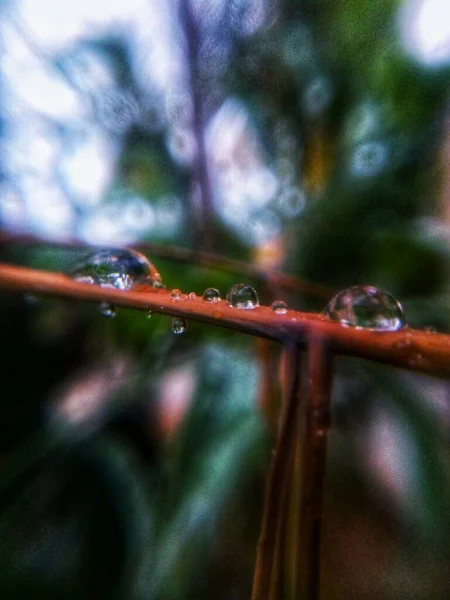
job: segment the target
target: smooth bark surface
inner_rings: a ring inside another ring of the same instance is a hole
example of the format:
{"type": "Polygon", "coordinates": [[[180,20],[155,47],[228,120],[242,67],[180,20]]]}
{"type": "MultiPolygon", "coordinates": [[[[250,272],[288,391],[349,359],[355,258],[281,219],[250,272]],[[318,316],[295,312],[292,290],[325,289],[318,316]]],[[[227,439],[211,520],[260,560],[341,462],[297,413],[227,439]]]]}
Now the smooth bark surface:
{"type": "Polygon", "coordinates": [[[404,328],[398,331],[377,331],[345,327],[321,314],[306,313],[290,310],[284,315],[275,314],[270,307],[262,306],[251,310],[239,309],[229,306],[226,301],[207,303],[200,297],[190,299],[183,293],[180,300],[174,300],[168,291],[143,287],[125,291],[77,282],[65,275],[4,264],[0,264],[0,288],[5,290],[35,293],[76,300],[95,302],[109,302],[116,305],[191,319],[241,331],[248,334],[264,337],[286,343],[295,342],[304,346],[312,333],[326,338],[332,353],[359,357],[416,371],[442,376],[450,376],[450,335],[404,328]]]}

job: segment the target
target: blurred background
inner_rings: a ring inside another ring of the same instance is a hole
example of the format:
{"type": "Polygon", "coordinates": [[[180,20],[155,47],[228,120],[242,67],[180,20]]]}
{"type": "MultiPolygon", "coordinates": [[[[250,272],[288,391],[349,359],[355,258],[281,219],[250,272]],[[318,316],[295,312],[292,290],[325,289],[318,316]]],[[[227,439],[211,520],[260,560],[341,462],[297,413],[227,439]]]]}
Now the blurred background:
{"type": "MultiPolygon", "coordinates": [[[[254,285],[263,304],[280,298],[297,310],[321,311],[336,291],[360,283],[384,288],[401,300],[410,326],[450,333],[449,241],[450,231],[450,8],[445,0],[76,0],[1,0],[0,7],[0,260],[43,269],[65,271],[92,247],[139,246],[159,270],[166,286],[200,294],[209,285],[225,291],[240,280],[254,285]],[[273,277],[253,277],[232,259],[268,273],[277,269],[319,285],[305,293],[301,285],[284,289],[273,277]],[[175,247],[222,255],[214,265],[177,259],[175,247]]],[[[121,309],[109,320],[94,305],[1,293],[0,512],[0,598],[94,598],[140,600],[200,598],[249,599],[264,487],[281,392],[279,347],[229,331],[190,322],[184,335],[173,335],[169,318],[121,309]]],[[[329,447],[323,550],[322,598],[338,600],[436,600],[450,597],[450,399],[448,382],[375,365],[356,359],[337,359],[333,387],[333,422],[329,447]]]]}

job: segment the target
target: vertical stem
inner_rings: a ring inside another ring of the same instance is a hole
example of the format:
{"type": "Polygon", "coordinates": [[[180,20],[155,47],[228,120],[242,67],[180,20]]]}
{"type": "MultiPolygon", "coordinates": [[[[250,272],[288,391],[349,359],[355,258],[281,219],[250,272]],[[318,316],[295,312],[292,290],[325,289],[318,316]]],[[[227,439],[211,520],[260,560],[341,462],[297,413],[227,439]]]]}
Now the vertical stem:
{"type": "Polygon", "coordinates": [[[199,85],[199,54],[201,42],[201,37],[193,15],[189,0],[180,0],[180,10],[181,22],[184,32],[187,51],[187,59],[193,108],[193,132],[195,139],[197,152],[193,168],[193,183],[192,187],[193,207],[193,214],[196,215],[194,226],[195,226],[196,247],[200,247],[207,250],[211,248],[213,236],[212,224],[213,214],[213,192],[209,172],[205,139],[202,91],[199,85]],[[195,183],[200,190],[198,206],[196,202],[194,190],[195,183]]]}
{"type": "Polygon", "coordinates": [[[258,405],[260,412],[273,435],[276,436],[278,432],[278,423],[280,410],[281,398],[279,398],[279,390],[278,383],[279,377],[277,377],[280,361],[280,355],[278,346],[271,341],[266,339],[258,338],[255,343],[256,351],[261,371],[259,384],[258,405]]]}
{"type": "Polygon", "coordinates": [[[332,373],[332,362],[325,338],[313,335],[309,338],[307,370],[307,389],[305,413],[300,423],[298,450],[301,469],[299,524],[297,547],[296,598],[303,600],[318,600],[320,579],[320,551],[326,457],[327,435],[330,424],[330,397],[332,373]]]}
{"type": "Polygon", "coordinates": [[[298,417],[300,385],[300,351],[296,343],[285,347],[285,362],[286,384],[278,437],[267,480],[261,532],[258,544],[252,594],[252,600],[268,600],[276,597],[279,580],[279,562],[284,521],[289,493],[289,487],[295,442],[296,424],[298,417]]]}

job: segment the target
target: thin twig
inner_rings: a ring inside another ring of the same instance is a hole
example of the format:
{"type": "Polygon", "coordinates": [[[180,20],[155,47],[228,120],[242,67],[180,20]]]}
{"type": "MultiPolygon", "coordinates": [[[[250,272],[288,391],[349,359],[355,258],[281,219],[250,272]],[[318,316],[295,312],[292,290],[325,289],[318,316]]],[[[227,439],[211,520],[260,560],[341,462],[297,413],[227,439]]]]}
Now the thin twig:
{"type": "MultiPolygon", "coordinates": [[[[156,257],[183,262],[188,262],[193,265],[198,265],[236,274],[240,274],[270,283],[272,287],[278,288],[280,292],[284,290],[288,292],[297,293],[328,300],[334,295],[336,291],[325,285],[314,283],[281,271],[268,270],[244,261],[230,259],[216,254],[180,247],[151,243],[142,242],[134,245],[133,247],[147,254],[151,261],[156,257]]],[[[93,248],[81,240],[73,239],[62,241],[41,238],[33,235],[13,233],[6,231],[0,231],[0,243],[7,243],[51,247],[84,248],[93,248]]]]}
{"type": "Polygon", "coordinates": [[[180,21],[185,35],[187,67],[189,76],[190,92],[192,100],[193,118],[192,126],[196,145],[196,153],[193,166],[193,185],[198,185],[200,200],[199,207],[195,203],[195,196],[194,189],[192,190],[193,204],[193,214],[197,215],[195,225],[198,238],[196,241],[201,247],[210,248],[212,244],[212,227],[214,215],[213,206],[213,190],[210,178],[208,160],[205,143],[205,127],[203,109],[202,87],[198,84],[199,58],[200,47],[202,42],[201,35],[193,14],[189,0],[180,0],[180,21]]]}
{"type": "Polygon", "coordinates": [[[280,316],[265,305],[249,310],[238,309],[230,306],[224,301],[214,303],[205,301],[201,298],[191,299],[183,293],[180,300],[174,300],[168,291],[145,288],[125,291],[77,282],[65,275],[4,264],[0,264],[0,288],[14,291],[35,293],[76,300],[95,302],[107,302],[120,306],[181,317],[241,331],[245,333],[286,343],[295,341],[304,347],[311,334],[327,338],[331,352],[373,360],[419,372],[448,377],[450,373],[450,335],[436,333],[405,328],[398,331],[378,331],[345,327],[321,314],[299,312],[290,310],[280,316]]]}
{"type": "Polygon", "coordinates": [[[295,597],[304,600],[318,600],[320,579],[320,549],[326,458],[327,435],[330,423],[330,398],[332,371],[332,359],[326,340],[321,336],[312,334],[308,346],[307,380],[308,388],[306,396],[306,405],[302,411],[297,438],[298,442],[297,446],[300,466],[300,499],[297,546],[296,551],[296,574],[295,597]]]}

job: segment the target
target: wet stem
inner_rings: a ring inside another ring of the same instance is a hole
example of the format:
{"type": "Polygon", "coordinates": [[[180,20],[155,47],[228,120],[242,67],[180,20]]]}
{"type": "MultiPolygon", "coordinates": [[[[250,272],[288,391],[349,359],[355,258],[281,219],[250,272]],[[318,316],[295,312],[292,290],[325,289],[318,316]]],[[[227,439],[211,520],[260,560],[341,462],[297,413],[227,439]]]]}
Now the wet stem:
{"type": "Polygon", "coordinates": [[[165,290],[146,288],[126,291],[77,282],[65,275],[4,264],[0,264],[0,289],[21,293],[32,293],[68,299],[110,304],[189,319],[228,328],[282,343],[285,355],[284,397],[274,455],[268,476],[262,526],[257,551],[252,600],[319,600],[320,545],[327,434],[329,426],[329,409],[332,366],[331,361],[333,354],[345,354],[442,376],[450,374],[450,336],[408,329],[383,333],[344,327],[320,315],[289,310],[284,314],[276,314],[267,305],[248,310],[231,307],[225,302],[206,302],[201,297],[191,298],[182,293],[175,299],[165,290]],[[306,381],[302,383],[301,354],[306,348],[306,381]]]}

